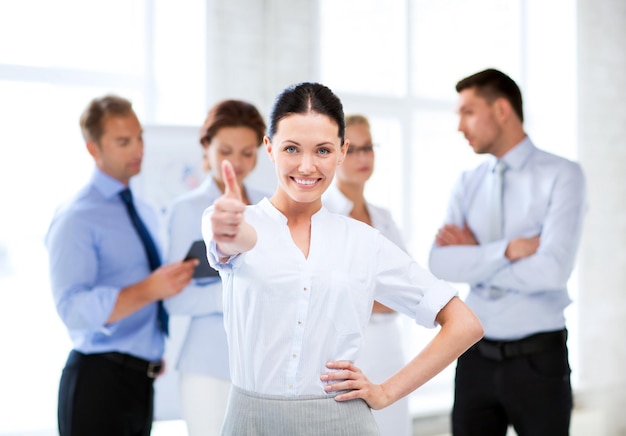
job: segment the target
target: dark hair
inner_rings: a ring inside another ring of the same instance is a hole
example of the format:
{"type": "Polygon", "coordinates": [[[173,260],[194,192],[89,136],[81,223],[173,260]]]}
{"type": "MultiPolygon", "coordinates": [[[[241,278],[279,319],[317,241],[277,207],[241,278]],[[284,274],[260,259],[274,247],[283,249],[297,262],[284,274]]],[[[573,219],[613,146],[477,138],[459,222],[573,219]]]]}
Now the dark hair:
{"type": "Polygon", "coordinates": [[[271,112],[268,136],[271,139],[276,132],[279,121],[288,116],[294,114],[306,114],[312,112],[327,116],[333,120],[338,125],[338,135],[343,145],[345,138],[345,122],[343,108],[341,101],[328,87],[318,83],[303,82],[289,87],[282,91],[276,98],[271,112]]]}
{"type": "Polygon", "coordinates": [[[200,144],[206,147],[220,129],[226,127],[247,127],[251,129],[256,133],[258,147],[262,144],[266,129],[266,124],[257,108],[253,105],[247,102],[239,100],[223,100],[212,107],[209,111],[200,132],[200,144]]]}
{"type": "Polygon", "coordinates": [[[99,144],[104,132],[104,119],[109,116],[122,116],[135,115],[131,102],[124,98],[114,95],[105,95],[105,96],[93,99],[80,116],[80,126],[84,140],[89,141],[99,144]]]}
{"type": "Polygon", "coordinates": [[[495,69],[486,69],[462,79],[457,83],[456,88],[457,93],[469,88],[475,88],[477,94],[483,97],[490,103],[496,99],[501,97],[506,99],[511,105],[520,121],[524,122],[522,97],[521,92],[516,82],[503,72],[495,69]]]}

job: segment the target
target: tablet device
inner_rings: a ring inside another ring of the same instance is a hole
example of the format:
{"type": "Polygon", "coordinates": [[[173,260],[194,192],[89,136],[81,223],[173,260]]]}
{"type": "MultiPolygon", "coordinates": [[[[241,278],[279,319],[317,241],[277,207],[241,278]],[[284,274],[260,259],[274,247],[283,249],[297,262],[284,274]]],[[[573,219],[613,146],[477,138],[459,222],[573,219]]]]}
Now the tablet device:
{"type": "Polygon", "coordinates": [[[207,257],[206,246],[204,240],[198,240],[193,242],[184,260],[197,259],[201,262],[196,266],[194,271],[193,278],[219,277],[219,272],[210,266],[207,257]]]}

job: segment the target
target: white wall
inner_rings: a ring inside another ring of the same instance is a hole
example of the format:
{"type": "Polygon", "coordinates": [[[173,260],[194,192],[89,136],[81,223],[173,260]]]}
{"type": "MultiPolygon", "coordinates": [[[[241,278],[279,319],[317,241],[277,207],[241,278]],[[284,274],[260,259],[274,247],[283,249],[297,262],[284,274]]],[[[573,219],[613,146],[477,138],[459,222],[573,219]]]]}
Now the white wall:
{"type": "Polygon", "coordinates": [[[575,399],[579,405],[600,410],[605,414],[609,435],[626,435],[626,372],[623,367],[626,360],[626,270],[626,34],[626,3],[622,0],[578,0],[578,12],[579,136],[580,158],[588,179],[589,211],[583,237],[580,264],[580,365],[581,391],[575,399]]]}
{"type": "Polygon", "coordinates": [[[207,58],[207,68],[210,84],[207,93],[207,101],[212,102],[224,98],[243,98],[257,105],[267,115],[275,95],[287,86],[297,82],[313,80],[316,74],[316,56],[317,2],[306,0],[239,0],[235,1],[221,0],[207,0],[207,39],[208,43],[207,58]]]}

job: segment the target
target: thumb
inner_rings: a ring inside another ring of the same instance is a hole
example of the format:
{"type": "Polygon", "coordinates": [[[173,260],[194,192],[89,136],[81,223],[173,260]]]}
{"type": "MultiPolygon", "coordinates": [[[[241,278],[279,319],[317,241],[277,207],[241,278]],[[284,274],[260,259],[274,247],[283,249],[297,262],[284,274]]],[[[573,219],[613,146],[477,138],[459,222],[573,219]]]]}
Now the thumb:
{"type": "Polygon", "coordinates": [[[242,197],[240,188],[237,182],[236,174],[232,165],[229,160],[222,160],[222,176],[224,181],[225,189],[224,195],[227,197],[236,199],[241,201],[242,197]]]}

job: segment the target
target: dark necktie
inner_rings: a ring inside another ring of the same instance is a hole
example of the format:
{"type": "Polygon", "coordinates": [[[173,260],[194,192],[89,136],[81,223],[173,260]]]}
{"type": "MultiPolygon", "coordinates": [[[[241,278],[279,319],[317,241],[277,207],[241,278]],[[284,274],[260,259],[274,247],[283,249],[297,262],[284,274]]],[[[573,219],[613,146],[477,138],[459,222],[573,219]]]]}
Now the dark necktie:
{"type": "MultiPolygon", "coordinates": [[[[143,223],[138,214],[134,205],[132,194],[129,188],[125,188],[119,194],[126,207],[129,216],[142,242],[152,271],[158,268],[161,264],[160,258],[154,242],[144,223],[143,223]]],[[[158,321],[163,332],[168,336],[168,323],[169,317],[161,299],[158,302],[158,321]]]]}

